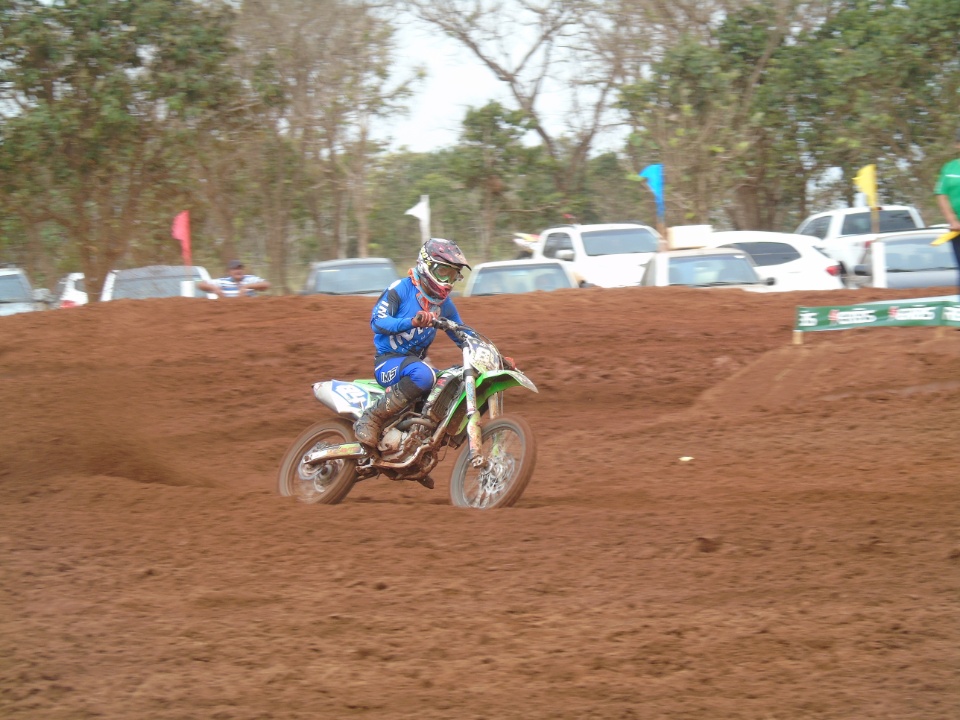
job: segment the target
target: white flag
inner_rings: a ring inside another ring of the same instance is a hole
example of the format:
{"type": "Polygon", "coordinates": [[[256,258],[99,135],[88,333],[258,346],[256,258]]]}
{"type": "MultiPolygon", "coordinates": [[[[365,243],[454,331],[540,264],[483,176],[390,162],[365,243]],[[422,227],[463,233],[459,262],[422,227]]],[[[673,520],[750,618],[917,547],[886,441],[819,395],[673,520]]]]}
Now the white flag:
{"type": "Polygon", "coordinates": [[[430,218],[429,195],[422,195],[420,201],[414,206],[403,214],[413,216],[419,219],[421,231],[421,239],[424,243],[430,238],[430,218]]]}

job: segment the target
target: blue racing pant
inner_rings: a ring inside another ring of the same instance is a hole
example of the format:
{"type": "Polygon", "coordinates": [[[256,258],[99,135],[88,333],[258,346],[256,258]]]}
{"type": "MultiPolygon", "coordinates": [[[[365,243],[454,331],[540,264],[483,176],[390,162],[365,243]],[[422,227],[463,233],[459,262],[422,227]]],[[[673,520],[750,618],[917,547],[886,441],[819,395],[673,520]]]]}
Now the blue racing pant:
{"type": "Polygon", "coordinates": [[[436,377],[433,368],[415,356],[410,356],[388,356],[375,364],[375,378],[382,387],[389,387],[394,385],[404,377],[409,377],[424,394],[433,387],[436,377]]]}

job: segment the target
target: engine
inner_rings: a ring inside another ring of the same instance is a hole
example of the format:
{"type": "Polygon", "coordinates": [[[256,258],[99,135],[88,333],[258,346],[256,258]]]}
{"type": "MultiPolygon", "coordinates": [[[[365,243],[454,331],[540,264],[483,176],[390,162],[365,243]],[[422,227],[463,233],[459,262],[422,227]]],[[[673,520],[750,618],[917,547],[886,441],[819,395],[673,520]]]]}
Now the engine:
{"type": "Polygon", "coordinates": [[[402,449],[404,440],[409,436],[410,432],[404,432],[395,427],[393,427],[385,434],[378,445],[378,449],[383,453],[393,453],[402,449]]]}
{"type": "Polygon", "coordinates": [[[389,428],[384,434],[378,445],[382,457],[389,460],[398,460],[412,453],[429,437],[430,429],[425,423],[429,422],[414,416],[407,416],[389,428]]]}

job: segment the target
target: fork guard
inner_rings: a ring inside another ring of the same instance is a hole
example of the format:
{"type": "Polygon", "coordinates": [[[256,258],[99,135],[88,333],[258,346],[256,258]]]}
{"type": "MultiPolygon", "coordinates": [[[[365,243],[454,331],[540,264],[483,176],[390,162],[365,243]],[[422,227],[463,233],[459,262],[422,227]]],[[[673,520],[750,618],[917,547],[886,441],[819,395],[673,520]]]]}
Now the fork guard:
{"type": "MultiPolygon", "coordinates": [[[[527,376],[520,371],[508,370],[498,370],[482,374],[477,379],[477,408],[481,408],[491,396],[511,387],[522,386],[538,394],[536,386],[527,376]]],[[[447,417],[452,417],[465,405],[466,399],[465,391],[450,409],[447,417]]],[[[469,419],[466,414],[464,407],[463,417],[456,430],[451,434],[458,435],[465,431],[469,419]]]]}

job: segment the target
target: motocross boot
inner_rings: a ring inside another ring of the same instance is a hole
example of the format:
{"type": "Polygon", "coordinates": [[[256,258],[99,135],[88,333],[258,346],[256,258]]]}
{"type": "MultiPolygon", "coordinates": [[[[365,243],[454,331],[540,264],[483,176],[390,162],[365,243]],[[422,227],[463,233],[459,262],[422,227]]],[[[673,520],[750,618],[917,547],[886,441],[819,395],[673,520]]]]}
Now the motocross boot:
{"type": "Polygon", "coordinates": [[[384,423],[422,394],[420,388],[408,377],[403,377],[391,390],[380,397],[374,405],[367,409],[354,425],[354,431],[358,442],[376,449],[384,423]]]}

